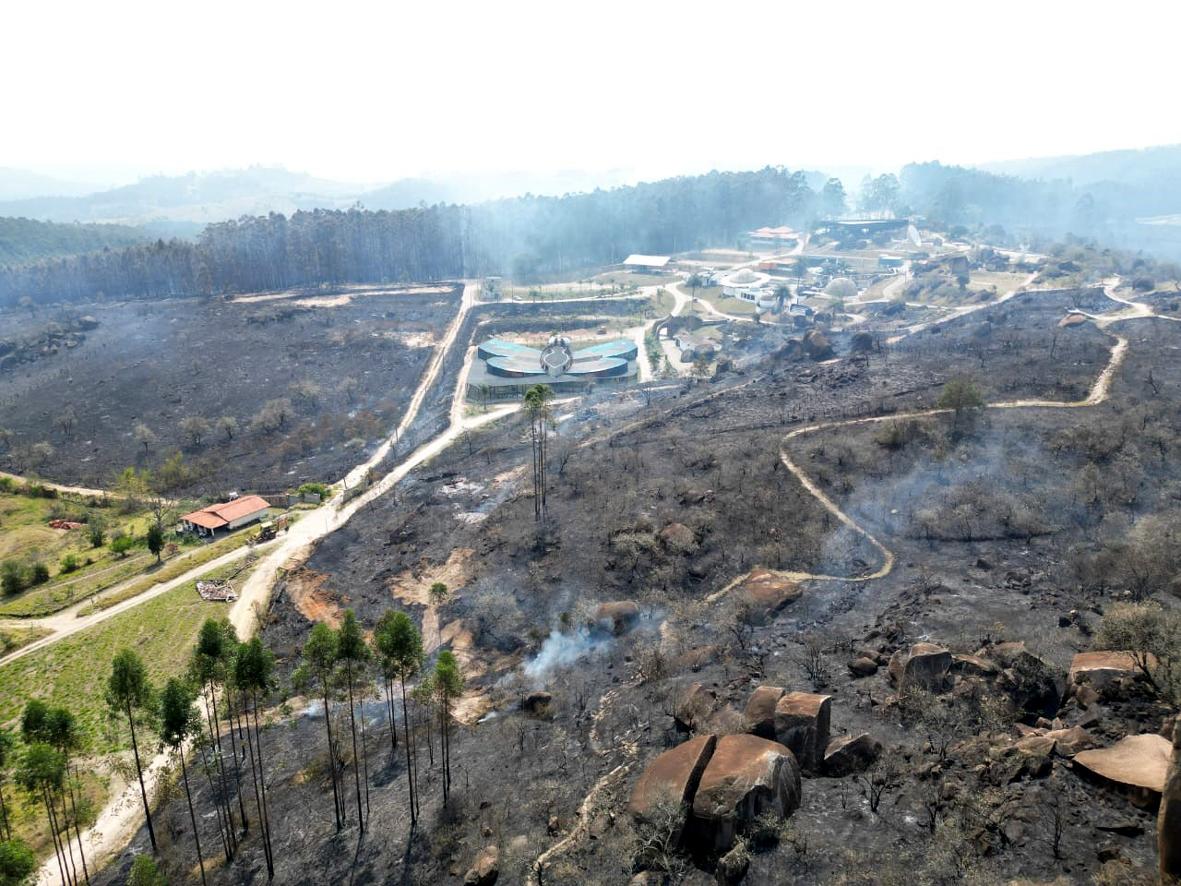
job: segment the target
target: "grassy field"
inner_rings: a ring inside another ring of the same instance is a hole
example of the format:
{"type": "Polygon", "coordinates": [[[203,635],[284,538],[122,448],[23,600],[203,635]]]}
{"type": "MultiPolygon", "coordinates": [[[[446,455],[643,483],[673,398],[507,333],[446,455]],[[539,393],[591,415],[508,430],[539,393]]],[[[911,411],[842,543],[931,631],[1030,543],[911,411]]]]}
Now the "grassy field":
{"type": "Polygon", "coordinates": [[[1022,284],[1027,278],[1027,274],[1007,272],[992,272],[980,270],[971,271],[969,287],[975,289],[995,287],[998,294],[1002,294],[1015,288],[1022,284]]]}
{"type": "MultiPolygon", "coordinates": [[[[123,729],[112,728],[106,715],[104,693],[111,660],[120,649],[133,648],[143,660],[155,686],[184,671],[199,625],[207,618],[225,615],[225,605],[203,602],[195,590],[195,581],[187,583],[95,626],[0,667],[0,725],[12,724],[29,698],[40,698],[51,704],[69,707],[77,717],[88,751],[101,753],[123,749],[128,740],[123,729]]],[[[202,579],[223,578],[243,568],[241,563],[207,573],[202,579]]],[[[244,572],[237,576],[236,583],[245,579],[244,572]]]]}
{"type": "Polygon", "coordinates": [[[49,634],[49,630],[41,628],[16,626],[0,628],[0,656],[6,655],[49,634]]]}
{"type": "Polygon", "coordinates": [[[254,530],[250,528],[165,562],[161,567],[148,573],[141,579],[96,598],[91,605],[79,611],[79,615],[85,615],[97,610],[102,610],[151,589],[154,585],[166,582],[184,573],[245,545],[254,534],[254,530]]]}
{"type": "Polygon", "coordinates": [[[671,313],[676,301],[673,295],[666,290],[660,288],[652,300],[654,309],[657,316],[663,316],[671,313]]]}
{"type": "Polygon", "coordinates": [[[751,315],[755,314],[757,310],[755,304],[740,299],[724,296],[721,287],[712,286],[698,288],[695,293],[691,289],[683,288],[681,289],[688,294],[693,294],[712,305],[721,312],[740,316],[751,315]]]}

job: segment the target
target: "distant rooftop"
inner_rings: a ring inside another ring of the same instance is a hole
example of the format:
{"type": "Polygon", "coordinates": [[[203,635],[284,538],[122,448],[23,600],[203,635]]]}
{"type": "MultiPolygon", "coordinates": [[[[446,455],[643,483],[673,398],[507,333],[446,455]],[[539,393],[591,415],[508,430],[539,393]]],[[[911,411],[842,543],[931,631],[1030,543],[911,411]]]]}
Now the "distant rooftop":
{"type": "Polygon", "coordinates": [[[639,254],[632,254],[623,262],[624,266],[629,267],[662,268],[666,266],[670,260],[670,256],[663,256],[639,254]]]}

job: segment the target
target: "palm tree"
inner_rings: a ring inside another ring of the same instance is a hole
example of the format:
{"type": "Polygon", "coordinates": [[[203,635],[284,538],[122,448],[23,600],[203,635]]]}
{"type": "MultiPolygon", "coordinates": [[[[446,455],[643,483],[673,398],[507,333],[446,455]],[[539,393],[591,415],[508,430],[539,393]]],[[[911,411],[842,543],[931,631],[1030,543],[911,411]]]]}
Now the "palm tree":
{"type": "MultiPolygon", "coordinates": [[[[357,678],[363,675],[365,664],[369,658],[369,650],[353,611],[349,609],[344,612],[338,635],[338,661],[344,664],[349,703],[350,723],[351,727],[358,812],[360,828],[363,832],[365,828],[365,819],[362,807],[362,792],[360,768],[361,755],[357,751],[357,730],[354,694],[357,678]]],[[[367,794],[368,781],[366,778],[366,806],[368,806],[367,794]]],[[[367,770],[367,758],[365,764],[367,770]]]]}
{"type": "Polygon", "coordinates": [[[451,703],[463,693],[463,679],[458,661],[450,650],[444,649],[439,654],[436,663],[433,682],[440,720],[440,740],[443,775],[443,789],[444,805],[448,801],[451,783],[451,703]]]}
{"type": "Polygon", "coordinates": [[[303,649],[303,661],[293,678],[297,685],[303,685],[312,680],[318,681],[323,699],[328,748],[329,767],[332,784],[336,825],[338,832],[342,827],[343,799],[338,777],[337,752],[332,730],[331,687],[337,672],[338,646],[337,635],[327,624],[317,623],[312,629],[303,649]]]}
{"type": "Polygon", "coordinates": [[[158,850],[144,782],[141,762],[139,757],[136,724],[137,715],[142,716],[151,709],[152,691],[143,662],[133,650],[125,649],[117,654],[112,663],[112,671],[107,682],[106,701],[112,717],[126,716],[128,722],[146,822],[153,853],[158,850]]]}
{"type": "Polygon", "coordinates": [[[406,680],[414,675],[421,665],[423,655],[421,635],[409,617],[403,612],[388,609],[378,623],[374,633],[373,641],[381,662],[382,673],[386,680],[387,699],[391,699],[389,711],[393,746],[396,747],[396,734],[393,723],[392,692],[392,681],[396,678],[400,684],[402,702],[408,784],[411,812],[412,829],[416,824],[418,805],[417,795],[412,768],[412,746],[411,723],[407,705],[406,680]]]}
{"type": "Polygon", "coordinates": [[[11,731],[5,728],[0,728],[0,827],[2,827],[7,841],[11,841],[13,838],[3,791],[4,778],[8,762],[15,747],[15,739],[11,731]]]}
{"type": "Polygon", "coordinates": [[[65,771],[64,756],[50,745],[42,741],[35,741],[27,746],[17,771],[17,781],[31,797],[40,795],[49,824],[62,883],[73,884],[65,859],[65,853],[60,841],[60,830],[51,796],[62,789],[65,771]]]}
{"type": "Polygon", "coordinates": [[[524,408],[530,420],[531,440],[533,455],[533,467],[535,520],[540,521],[546,513],[546,482],[545,477],[546,441],[551,410],[549,403],[552,398],[552,390],[548,385],[534,384],[527,389],[524,396],[524,408]]]}
{"type": "Polygon", "coordinates": [[[234,682],[241,696],[247,724],[246,732],[255,796],[269,879],[273,879],[274,871],[266,793],[265,768],[258,719],[259,693],[269,691],[272,678],[274,663],[273,655],[262,645],[260,638],[255,637],[239,645],[234,662],[234,682]],[[253,714],[253,734],[251,726],[251,714],[253,714]]]}
{"type": "Polygon", "coordinates": [[[161,695],[160,704],[160,738],[180,758],[183,780],[194,837],[203,886],[207,884],[199,836],[199,831],[192,800],[183,745],[189,735],[199,732],[200,728],[194,704],[194,696],[189,687],[174,677],[168,681],[161,695]]]}

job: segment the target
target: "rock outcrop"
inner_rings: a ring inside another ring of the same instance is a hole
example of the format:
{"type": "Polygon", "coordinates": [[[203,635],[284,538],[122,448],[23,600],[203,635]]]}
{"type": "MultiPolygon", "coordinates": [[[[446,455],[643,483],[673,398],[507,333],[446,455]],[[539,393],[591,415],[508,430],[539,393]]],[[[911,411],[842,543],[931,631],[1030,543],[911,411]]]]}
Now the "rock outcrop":
{"type": "Polygon", "coordinates": [[[776,703],[774,719],[775,738],[792,751],[802,769],[807,772],[819,771],[829,739],[831,708],[831,696],[796,691],[785,694],[776,703]]]}
{"type": "Polygon", "coordinates": [[[499,874],[499,849],[493,845],[484,848],[476,858],[473,864],[465,874],[463,882],[467,886],[493,886],[497,881],[499,874]]]}
{"type": "Polygon", "coordinates": [[[856,736],[841,736],[831,739],[824,752],[823,769],[826,776],[841,777],[865,771],[878,759],[882,750],[882,744],[867,733],[863,733],[856,736]]]}
{"type": "Polygon", "coordinates": [[[594,619],[596,624],[617,636],[624,634],[638,623],[640,612],[638,604],[632,601],[617,601],[602,603],[596,610],[594,619]]]}
{"type": "Polygon", "coordinates": [[[694,550],[697,546],[695,534],[690,528],[683,524],[674,522],[667,525],[660,533],[661,540],[668,550],[678,553],[688,553],[694,550]]]}
{"type": "Polygon", "coordinates": [[[714,752],[718,739],[712,735],[703,735],[691,739],[657,756],[647,766],[634,787],[628,807],[629,813],[642,820],[652,820],[658,809],[668,804],[687,805],[692,803],[703,773],[714,752]]]}
{"type": "Polygon", "coordinates": [[[750,698],[744,711],[744,724],[747,732],[768,739],[775,739],[775,710],[776,706],[785,693],[785,688],[764,685],[756,688],[750,698]]]}
{"type": "Polygon", "coordinates": [[[754,735],[724,735],[719,739],[702,776],[692,803],[691,826],[699,845],[721,851],[728,850],[733,844],[736,836],[761,814],[769,811],[785,818],[800,806],[801,780],[799,767],[793,754],[781,744],[754,735]]]}
{"type": "Polygon", "coordinates": [[[774,620],[783,609],[802,595],[802,589],[798,583],[773,570],[755,569],[731,592],[748,610],[747,618],[752,624],[762,625],[774,620]]]}
{"type": "Polygon", "coordinates": [[[1162,792],[1157,825],[1159,865],[1162,883],[1181,882],[1181,718],[1177,718],[1173,725],[1172,748],[1171,758],[1162,792]]]}
{"type": "Polygon", "coordinates": [[[680,696],[674,714],[677,728],[685,732],[700,731],[705,723],[718,706],[717,693],[699,682],[693,682],[680,696]]]}
{"type": "Polygon", "coordinates": [[[1101,693],[1117,682],[1130,681],[1134,679],[1136,674],[1136,663],[1131,653],[1120,651],[1093,651],[1077,653],[1073,658],[1068,673],[1068,686],[1072,689],[1087,683],[1095,690],[1101,693]]]}
{"type": "Polygon", "coordinates": [[[1158,734],[1129,735],[1110,747],[1078,752],[1073,759],[1075,768],[1129,795],[1138,805],[1150,806],[1156,802],[1163,792],[1173,748],[1172,743],[1158,734]]]}
{"type": "Polygon", "coordinates": [[[913,687],[932,692],[940,692],[947,687],[949,673],[952,663],[952,655],[946,648],[927,642],[915,643],[906,653],[900,650],[891,657],[888,668],[891,680],[900,692],[913,687]]]}

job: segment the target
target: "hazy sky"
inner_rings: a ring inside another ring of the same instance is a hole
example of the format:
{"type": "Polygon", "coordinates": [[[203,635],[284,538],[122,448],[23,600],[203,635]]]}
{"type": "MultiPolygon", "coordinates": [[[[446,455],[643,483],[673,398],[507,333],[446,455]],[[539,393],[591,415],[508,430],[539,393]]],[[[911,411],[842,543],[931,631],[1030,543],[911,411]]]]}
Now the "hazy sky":
{"type": "Polygon", "coordinates": [[[514,169],[629,168],[646,175],[775,164],[812,169],[864,164],[886,169],[916,159],[970,162],[1181,142],[1181,121],[1174,112],[1176,33],[1181,14],[1166,3],[1010,2],[667,3],[647,2],[315,2],[52,2],[7,4],[0,14],[0,81],[4,86],[0,165],[92,179],[269,163],[352,181],[378,181],[414,174],[514,169]]]}

